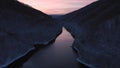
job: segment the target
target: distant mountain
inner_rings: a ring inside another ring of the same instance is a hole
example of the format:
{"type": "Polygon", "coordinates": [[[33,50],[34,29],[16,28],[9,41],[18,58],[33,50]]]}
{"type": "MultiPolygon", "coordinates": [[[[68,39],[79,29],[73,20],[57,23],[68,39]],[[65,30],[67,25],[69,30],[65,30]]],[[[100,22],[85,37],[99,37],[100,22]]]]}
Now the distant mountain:
{"type": "MultiPolygon", "coordinates": [[[[30,51],[36,48],[32,45],[46,45],[55,40],[57,36],[61,33],[61,29],[62,29],[60,25],[55,22],[51,17],[45,14],[44,13],[34,9],[28,6],[18,2],[14,0],[0,0],[0,68],[1,68],[5,67],[12,63],[16,60],[20,58],[26,54],[30,51]]],[[[13,66],[12,68],[14,68],[13,66]]]]}
{"type": "Polygon", "coordinates": [[[120,2],[117,0],[99,0],[101,1],[97,1],[83,8],[71,13],[64,15],[61,20],[64,26],[72,35],[75,39],[74,43],[73,44],[73,48],[78,51],[79,57],[77,60],[81,63],[82,63],[91,68],[118,68],[120,67],[119,63],[120,59],[120,2]]]}

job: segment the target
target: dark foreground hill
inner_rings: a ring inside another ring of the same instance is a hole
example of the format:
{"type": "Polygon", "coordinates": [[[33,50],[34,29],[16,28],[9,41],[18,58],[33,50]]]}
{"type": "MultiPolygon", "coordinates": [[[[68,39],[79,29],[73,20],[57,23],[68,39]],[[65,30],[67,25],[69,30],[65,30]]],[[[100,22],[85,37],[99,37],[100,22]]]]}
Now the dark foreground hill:
{"type": "Polygon", "coordinates": [[[0,0],[0,68],[6,67],[7,66],[16,60],[20,58],[26,54],[30,51],[36,48],[32,45],[42,45],[40,44],[46,45],[50,42],[56,39],[56,37],[60,34],[61,30],[61,26],[56,23],[51,17],[39,11],[25,5],[13,0],[0,0]]]}
{"type": "Polygon", "coordinates": [[[119,64],[120,58],[120,4],[118,0],[101,0],[96,2],[95,2],[81,9],[63,16],[62,20],[63,20],[64,27],[70,32],[75,39],[74,43],[73,44],[73,48],[78,51],[77,52],[79,56],[79,58],[77,60],[81,63],[82,63],[91,68],[119,68],[120,66],[120,62],[119,64]]]}

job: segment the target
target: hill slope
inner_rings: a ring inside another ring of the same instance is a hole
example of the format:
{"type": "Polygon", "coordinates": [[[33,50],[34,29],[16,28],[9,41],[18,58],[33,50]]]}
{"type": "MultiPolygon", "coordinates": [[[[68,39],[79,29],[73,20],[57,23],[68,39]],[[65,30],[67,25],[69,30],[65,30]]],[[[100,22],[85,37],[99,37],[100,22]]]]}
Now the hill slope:
{"type": "Polygon", "coordinates": [[[64,27],[70,32],[75,39],[74,43],[73,44],[73,48],[78,51],[77,52],[79,56],[79,58],[77,59],[79,62],[84,64],[89,67],[94,68],[118,68],[120,67],[119,63],[120,59],[120,4],[118,0],[102,0],[95,2],[83,8],[76,11],[63,16],[63,18],[61,19],[63,22],[64,27]]]}
{"type": "Polygon", "coordinates": [[[26,54],[30,51],[36,48],[32,45],[39,45],[43,44],[46,45],[53,40],[55,40],[58,35],[60,34],[61,30],[62,29],[60,25],[59,25],[49,16],[45,14],[44,13],[34,9],[26,5],[25,5],[13,0],[0,0],[0,68],[5,67],[13,62],[26,54]]]}

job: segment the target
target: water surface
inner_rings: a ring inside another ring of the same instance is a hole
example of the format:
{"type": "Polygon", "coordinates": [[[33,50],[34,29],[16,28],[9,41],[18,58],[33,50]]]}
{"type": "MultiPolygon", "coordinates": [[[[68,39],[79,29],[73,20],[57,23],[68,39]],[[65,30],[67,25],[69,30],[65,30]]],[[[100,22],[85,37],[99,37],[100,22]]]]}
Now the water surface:
{"type": "Polygon", "coordinates": [[[63,31],[61,35],[56,39],[55,43],[51,45],[46,47],[39,51],[35,54],[24,64],[22,68],[85,68],[85,67],[79,64],[76,60],[77,57],[75,52],[73,51],[71,47],[74,40],[70,34],[63,28],[63,31]]]}

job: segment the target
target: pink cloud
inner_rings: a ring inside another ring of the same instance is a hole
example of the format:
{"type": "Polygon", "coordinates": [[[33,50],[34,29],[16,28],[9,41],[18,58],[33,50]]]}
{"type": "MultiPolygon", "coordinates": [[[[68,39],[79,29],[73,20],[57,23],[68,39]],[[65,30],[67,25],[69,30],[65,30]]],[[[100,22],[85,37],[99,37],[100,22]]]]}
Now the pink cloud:
{"type": "Polygon", "coordinates": [[[18,0],[33,7],[44,12],[48,14],[65,14],[70,12],[81,8],[97,0],[51,0],[53,1],[49,0],[18,0]]]}

